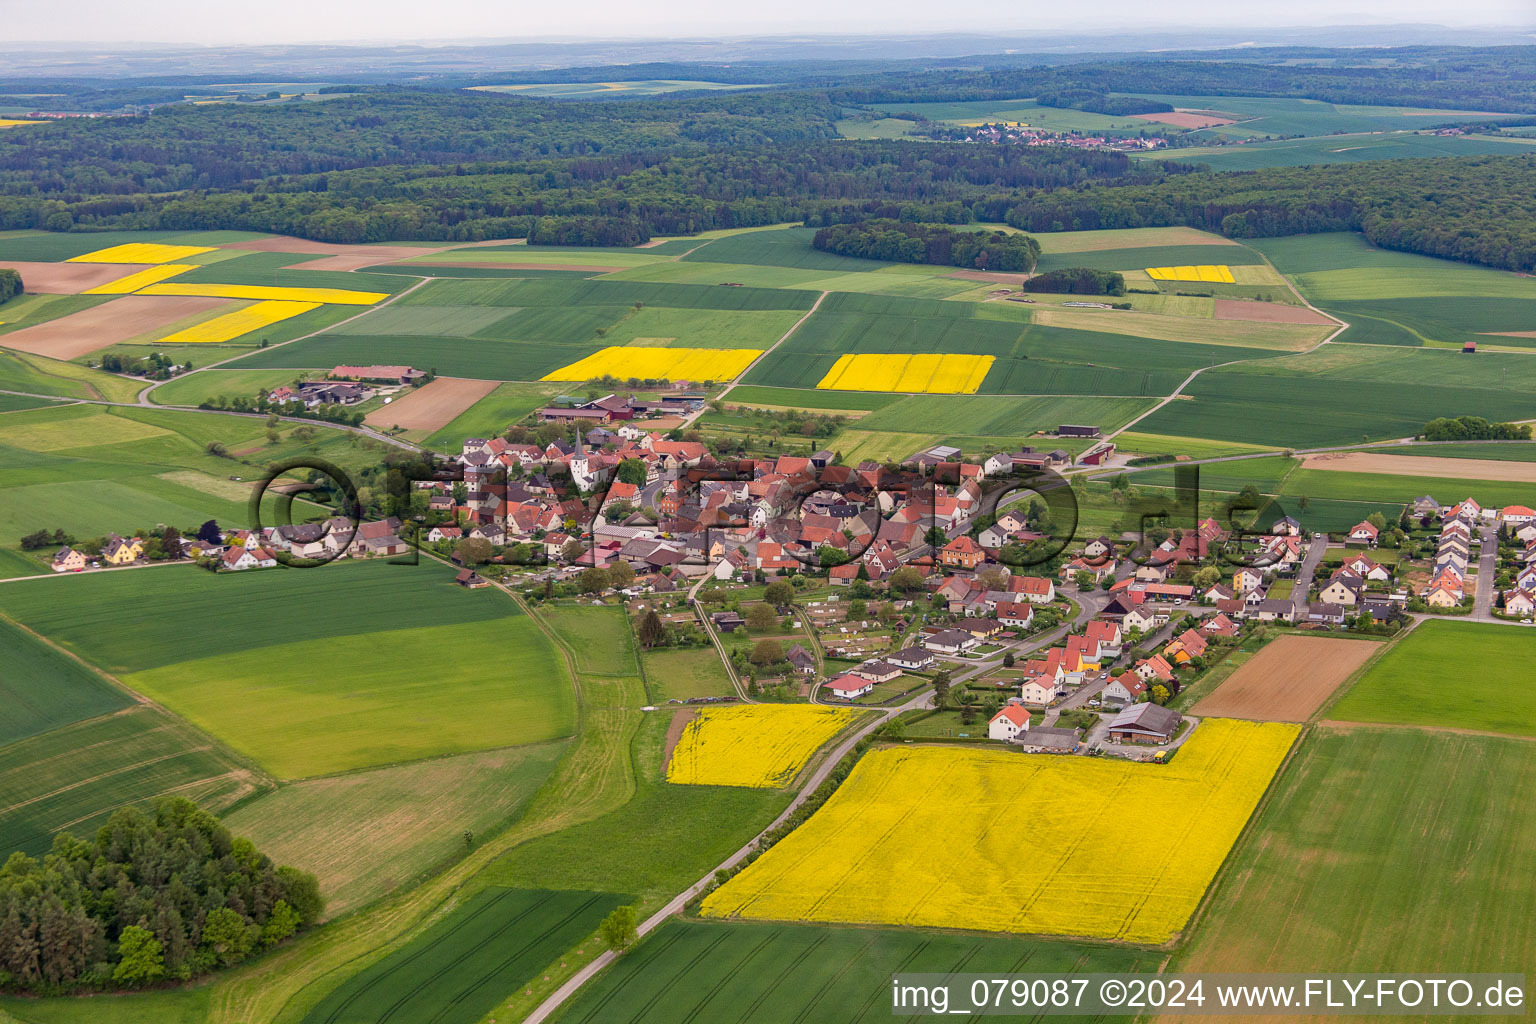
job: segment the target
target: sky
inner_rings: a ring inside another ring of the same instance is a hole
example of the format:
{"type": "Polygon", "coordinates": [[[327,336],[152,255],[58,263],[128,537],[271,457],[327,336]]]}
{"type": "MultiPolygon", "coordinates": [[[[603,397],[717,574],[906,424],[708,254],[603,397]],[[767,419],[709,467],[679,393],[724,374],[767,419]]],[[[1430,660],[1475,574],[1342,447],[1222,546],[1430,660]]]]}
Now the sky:
{"type": "Polygon", "coordinates": [[[166,42],[227,45],[272,43],[577,38],[709,38],[725,36],[830,33],[882,34],[920,31],[1028,33],[1032,31],[1160,30],[1207,25],[1238,27],[1429,23],[1462,27],[1536,25],[1536,2],[1527,0],[1379,0],[1254,0],[1239,4],[1207,0],[1082,0],[1069,4],[1003,0],[975,0],[959,5],[920,0],[777,0],[770,4],[688,0],[638,3],[633,0],[587,0],[568,4],[515,0],[265,0],[250,7],[197,0],[70,0],[67,18],[54,3],[1,0],[6,36],[13,41],[166,42]]]}

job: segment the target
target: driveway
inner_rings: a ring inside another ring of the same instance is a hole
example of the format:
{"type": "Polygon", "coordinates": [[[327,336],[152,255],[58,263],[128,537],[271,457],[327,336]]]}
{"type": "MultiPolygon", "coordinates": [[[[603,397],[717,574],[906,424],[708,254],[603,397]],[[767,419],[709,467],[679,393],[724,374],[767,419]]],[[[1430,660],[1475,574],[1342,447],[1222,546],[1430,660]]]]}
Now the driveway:
{"type": "Polygon", "coordinates": [[[1292,599],[1298,602],[1307,600],[1317,569],[1324,557],[1328,543],[1326,536],[1313,539],[1308,547],[1306,555],[1297,570],[1292,599]]]}
{"type": "Polygon", "coordinates": [[[1477,575],[1475,579],[1476,588],[1474,610],[1470,618],[1482,621],[1505,621],[1493,618],[1492,612],[1497,570],[1498,538],[1497,527],[1485,526],[1479,529],[1481,541],[1477,575]]]}

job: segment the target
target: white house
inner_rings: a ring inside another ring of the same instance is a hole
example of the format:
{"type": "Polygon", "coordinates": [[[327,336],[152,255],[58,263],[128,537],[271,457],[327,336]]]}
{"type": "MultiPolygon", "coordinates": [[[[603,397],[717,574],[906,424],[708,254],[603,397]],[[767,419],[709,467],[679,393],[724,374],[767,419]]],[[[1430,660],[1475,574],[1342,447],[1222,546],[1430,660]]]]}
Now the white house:
{"type": "Polygon", "coordinates": [[[873,681],[850,674],[844,674],[830,681],[825,685],[833,697],[844,700],[852,700],[858,697],[871,692],[875,685],[873,681]]]}
{"type": "Polygon", "coordinates": [[[1048,705],[1057,698],[1064,695],[1065,690],[1060,678],[1049,674],[1042,674],[1026,679],[1021,686],[1020,697],[1024,703],[1043,706],[1048,705]]]}
{"type": "Polygon", "coordinates": [[[1128,704],[1137,701],[1147,691],[1147,683],[1132,672],[1126,672],[1110,681],[1101,692],[1102,699],[1106,702],[1128,704]]]}
{"type": "Polygon", "coordinates": [[[1028,731],[1031,713],[1019,704],[1009,703],[998,712],[989,722],[988,733],[990,740],[1012,741],[1021,734],[1028,731]]]}

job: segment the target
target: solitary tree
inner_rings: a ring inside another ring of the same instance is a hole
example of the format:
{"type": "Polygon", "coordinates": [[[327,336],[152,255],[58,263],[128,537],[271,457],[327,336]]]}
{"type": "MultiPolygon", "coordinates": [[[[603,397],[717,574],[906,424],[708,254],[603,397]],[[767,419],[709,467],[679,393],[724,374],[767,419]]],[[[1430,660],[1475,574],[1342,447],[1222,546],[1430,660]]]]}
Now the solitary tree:
{"type": "Polygon", "coordinates": [[[602,922],[600,930],[603,940],[608,949],[616,953],[622,953],[628,950],[638,938],[637,919],[635,909],[631,906],[621,906],[612,911],[602,922]]]}
{"type": "Polygon", "coordinates": [[[893,572],[888,582],[888,588],[895,593],[904,594],[921,588],[923,584],[923,573],[915,567],[907,566],[893,572]]]}
{"type": "Polygon", "coordinates": [[[775,580],[766,586],[763,599],[769,604],[777,608],[784,608],[793,603],[795,596],[795,590],[791,584],[783,580],[775,580]]]}
{"type": "Polygon", "coordinates": [[[491,559],[493,552],[492,546],[489,541],[483,538],[472,537],[461,540],[457,546],[456,551],[462,563],[467,566],[481,565],[487,563],[491,559]]]}
{"type": "Polygon", "coordinates": [[[666,638],[666,628],[654,609],[648,609],[640,621],[638,629],[638,638],[643,648],[649,649],[664,643],[666,638]]]}
{"type": "Polygon", "coordinates": [[[606,569],[611,587],[622,588],[628,586],[633,582],[635,575],[633,567],[623,560],[614,560],[606,569]]]}
{"type": "Polygon", "coordinates": [[[947,704],[950,692],[951,680],[949,670],[940,670],[933,678],[932,682],[934,689],[935,706],[942,708],[947,704]]]}
{"type": "Polygon", "coordinates": [[[750,660],[754,665],[763,666],[775,664],[784,660],[784,653],[782,645],[777,639],[765,639],[756,643],[750,656],[750,660]]]}
{"type": "Polygon", "coordinates": [[[772,606],[765,603],[751,605],[747,610],[745,617],[746,622],[750,629],[757,631],[764,631],[772,628],[778,623],[777,614],[772,606]]]}

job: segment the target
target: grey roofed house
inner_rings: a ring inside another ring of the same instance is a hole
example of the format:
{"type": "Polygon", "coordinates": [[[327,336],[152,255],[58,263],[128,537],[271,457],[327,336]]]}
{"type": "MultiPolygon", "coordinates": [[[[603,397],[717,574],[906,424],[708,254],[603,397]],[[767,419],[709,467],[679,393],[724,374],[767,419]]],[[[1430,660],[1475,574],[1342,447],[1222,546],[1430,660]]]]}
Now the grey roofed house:
{"type": "Polygon", "coordinates": [[[1131,705],[1118,713],[1109,725],[1110,735],[1125,734],[1135,737],[1166,740],[1172,737],[1181,720],[1181,714],[1168,708],[1150,702],[1131,705]]]}
{"type": "Polygon", "coordinates": [[[1291,600],[1281,599],[1272,599],[1263,601],[1249,607],[1248,616],[1262,620],[1269,619],[1283,619],[1287,621],[1293,621],[1295,613],[1295,605],[1291,600]]]}
{"type": "Polygon", "coordinates": [[[1338,624],[1344,621],[1345,613],[1342,606],[1325,602],[1313,602],[1308,606],[1307,619],[1311,622],[1320,622],[1338,624]]]}
{"type": "Polygon", "coordinates": [[[886,655],[884,660],[899,667],[911,669],[918,669],[933,664],[935,659],[932,653],[921,647],[908,647],[886,655]]]}
{"type": "Polygon", "coordinates": [[[926,637],[923,641],[925,646],[957,650],[976,645],[979,641],[973,634],[967,631],[955,629],[947,629],[926,637]]]}
{"type": "Polygon", "coordinates": [[[1365,596],[1361,604],[1360,612],[1370,614],[1373,619],[1379,621],[1389,621],[1401,615],[1401,609],[1397,603],[1383,597],[1365,596]]]}
{"type": "Polygon", "coordinates": [[[1028,751],[1046,753],[1072,753],[1077,747],[1080,741],[1079,733],[1073,729],[1048,727],[1042,727],[1019,732],[1013,741],[1028,751]]]}

